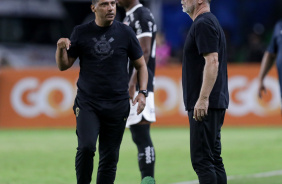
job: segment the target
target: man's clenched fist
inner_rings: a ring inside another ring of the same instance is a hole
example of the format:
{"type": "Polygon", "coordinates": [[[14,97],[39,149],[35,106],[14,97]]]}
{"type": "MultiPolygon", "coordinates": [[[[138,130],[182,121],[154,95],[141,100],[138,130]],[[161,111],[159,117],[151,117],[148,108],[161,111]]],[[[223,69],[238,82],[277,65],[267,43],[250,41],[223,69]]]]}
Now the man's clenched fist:
{"type": "Polygon", "coordinates": [[[71,41],[67,38],[60,38],[57,43],[57,47],[60,49],[65,49],[69,50],[69,49],[71,45],[71,41]]]}

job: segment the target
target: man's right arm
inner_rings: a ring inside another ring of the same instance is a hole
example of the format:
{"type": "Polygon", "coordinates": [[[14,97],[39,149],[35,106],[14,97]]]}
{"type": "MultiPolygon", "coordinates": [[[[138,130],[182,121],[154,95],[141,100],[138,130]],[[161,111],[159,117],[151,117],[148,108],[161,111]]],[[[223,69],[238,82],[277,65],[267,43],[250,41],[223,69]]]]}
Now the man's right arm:
{"type": "Polygon", "coordinates": [[[214,53],[209,53],[203,54],[203,56],[205,60],[205,64],[203,74],[203,79],[201,88],[198,100],[197,101],[194,108],[194,117],[196,121],[202,121],[205,116],[208,115],[209,99],[210,94],[213,88],[217,78],[218,74],[219,61],[218,60],[218,53],[216,52],[212,52],[214,53]]]}
{"type": "Polygon", "coordinates": [[[273,65],[273,62],[274,64],[276,58],[276,54],[273,54],[267,51],[264,54],[261,65],[261,67],[259,75],[259,88],[258,95],[260,99],[262,96],[262,92],[266,93],[266,89],[263,83],[263,81],[265,77],[273,65]]]}
{"type": "Polygon", "coordinates": [[[56,62],[58,67],[60,71],[63,71],[69,69],[73,64],[77,58],[69,57],[68,58],[67,50],[69,50],[71,43],[69,39],[67,38],[60,38],[57,43],[56,56],[56,62]]]}

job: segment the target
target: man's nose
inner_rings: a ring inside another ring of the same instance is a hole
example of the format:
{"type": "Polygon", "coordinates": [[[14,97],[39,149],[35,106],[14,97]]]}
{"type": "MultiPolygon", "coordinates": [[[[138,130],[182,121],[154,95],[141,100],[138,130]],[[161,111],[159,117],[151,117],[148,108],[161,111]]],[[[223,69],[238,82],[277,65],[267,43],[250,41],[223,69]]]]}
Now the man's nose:
{"type": "Polygon", "coordinates": [[[110,4],[109,8],[108,9],[108,10],[113,11],[115,7],[115,5],[110,4]]]}

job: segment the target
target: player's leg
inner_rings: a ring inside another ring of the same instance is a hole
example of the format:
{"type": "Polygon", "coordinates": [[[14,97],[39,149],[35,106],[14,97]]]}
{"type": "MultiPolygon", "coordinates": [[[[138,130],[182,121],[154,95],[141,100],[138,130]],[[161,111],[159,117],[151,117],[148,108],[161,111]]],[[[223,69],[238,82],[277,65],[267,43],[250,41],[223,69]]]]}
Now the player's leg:
{"type": "Polygon", "coordinates": [[[213,150],[215,143],[216,135],[215,133],[216,125],[212,118],[213,117],[212,113],[209,109],[207,118],[206,116],[203,121],[196,121],[193,117],[193,110],[188,111],[189,120],[190,126],[190,148],[191,160],[193,168],[197,174],[201,184],[217,184],[217,177],[216,172],[214,167],[213,154],[213,150]]]}
{"type": "Polygon", "coordinates": [[[154,177],[155,156],[155,152],[153,144],[151,139],[150,132],[150,124],[152,124],[144,119],[139,123],[135,125],[130,125],[130,130],[132,134],[132,138],[137,147],[138,151],[138,159],[139,167],[141,174],[142,178],[149,176],[154,177]]]}
{"type": "Polygon", "coordinates": [[[126,121],[129,114],[129,99],[121,101],[116,103],[108,102],[102,106],[106,107],[103,110],[104,116],[101,121],[101,125],[99,137],[99,158],[100,156],[97,178],[97,184],[113,184],[115,179],[119,154],[120,146],[124,132],[125,128],[126,121]]]}
{"type": "Polygon", "coordinates": [[[76,131],[78,142],[77,152],[75,162],[76,173],[77,179],[77,184],[89,184],[91,181],[93,169],[93,160],[94,154],[96,150],[96,144],[99,131],[100,122],[96,114],[92,111],[90,111],[82,109],[76,104],[74,107],[76,118],[77,124],[76,131]]]}
{"type": "MultiPolygon", "coordinates": [[[[153,92],[149,92],[147,97],[146,100],[146,105],[142,113],[138,115],[137,114],[137,105],[133,106],[131,105],[130,113],[129,117],[127,121],[127,127],[130,127],[130,130],[132,134],[132,138],[137,147],[138,151],[138,158],[139,168],[141,173],[141,177],[143,178],[147,176],[149,176],[154,177],[155,155],[155,149],[154,149],[150,134],[150,127],[151,123],[156,121],[155,111],[154,98],[154,94],[153,92]]],[[[139,95],[136,91],[135,96],[139,95]]]]}
{"type": "Polygon", "coordinates": [[[216,136],[217,134],[216,139],[214,151],[214,164],[217,177],[217,184],[227,184],[227,178],[224,166],[222,157],[221,156],[221,128],[224,122],[225,110],[214,110],[218,112],[215,113],[215,116],[217,117],[213,118],[217,120],[215,121],[219,123],[217,125],[216,136]]]}

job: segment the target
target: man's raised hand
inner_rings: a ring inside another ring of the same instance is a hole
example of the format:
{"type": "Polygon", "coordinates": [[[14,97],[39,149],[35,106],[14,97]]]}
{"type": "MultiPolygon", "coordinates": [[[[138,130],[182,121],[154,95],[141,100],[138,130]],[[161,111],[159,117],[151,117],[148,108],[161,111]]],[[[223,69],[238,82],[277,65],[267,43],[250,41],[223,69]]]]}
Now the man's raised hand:
{"type": "Polygon", "coordinates": [[[71,41],[67,38],[60,38],[57,43],[57,47],[60,49],[65,49],[69,50],[69,49],[71,45],[71,41]]]}

